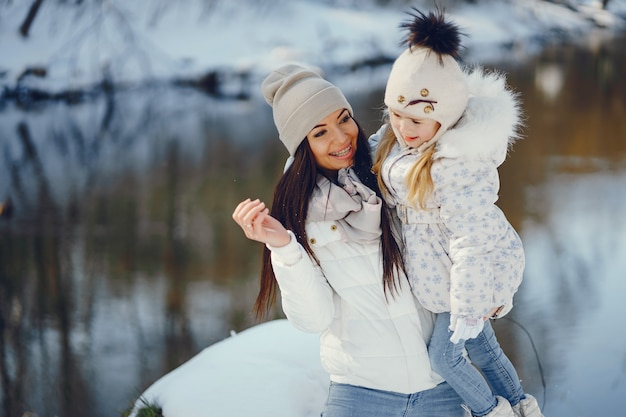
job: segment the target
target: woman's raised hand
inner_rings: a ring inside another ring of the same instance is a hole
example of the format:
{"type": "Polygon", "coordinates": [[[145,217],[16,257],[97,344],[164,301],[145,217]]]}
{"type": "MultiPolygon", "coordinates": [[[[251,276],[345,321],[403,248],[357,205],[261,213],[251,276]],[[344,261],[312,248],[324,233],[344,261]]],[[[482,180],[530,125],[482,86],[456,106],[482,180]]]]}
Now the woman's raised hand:
{"type": "Polygon", "coordinates": [[[269,215],[269,210],[260,199],[250,200],[249,198],[238,204],[232,215],[233,220],[239,224],[247,238],[275,247],[279,247],[288,244],[291,238],[284,226],[276,219],[269,215]]]}

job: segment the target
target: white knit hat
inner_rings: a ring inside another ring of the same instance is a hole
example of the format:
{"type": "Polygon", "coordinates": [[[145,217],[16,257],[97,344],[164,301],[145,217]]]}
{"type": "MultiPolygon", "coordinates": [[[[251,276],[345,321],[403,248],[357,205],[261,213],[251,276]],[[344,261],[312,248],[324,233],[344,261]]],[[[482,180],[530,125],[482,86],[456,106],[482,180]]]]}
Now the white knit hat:
{"type": "Polygon", "coordinates": [[[442,14],[436,15],[431,12],[427,17],[415,8],[416,14],[411,14],[415,19],[400,26],[409,29],[409,34],[405,42],[410,46],[395,60],[389,76],[385,92],[384,103],[391,110],[397,110],[419,119],[428,118],[436,120],[441,126],[436,135],[421,147],[428,147],[433,143],[460,119],[466,107],[469,97],[469,93],[464,74],[456,59],[460,42],[460,33],[455,25],[445,21],[442,14]]]}
{"type": "Polygon", "coordinates": [[[279,68],[268,75],[262,83],[262,91],[266,100],[273,109],[273,116],[280,138],[292,156],[307,134],[325,117],[337,110],[347,108],[352,115],[352,108],[341,91],[314,71],[294,64],[290,64],[279,68]]]}

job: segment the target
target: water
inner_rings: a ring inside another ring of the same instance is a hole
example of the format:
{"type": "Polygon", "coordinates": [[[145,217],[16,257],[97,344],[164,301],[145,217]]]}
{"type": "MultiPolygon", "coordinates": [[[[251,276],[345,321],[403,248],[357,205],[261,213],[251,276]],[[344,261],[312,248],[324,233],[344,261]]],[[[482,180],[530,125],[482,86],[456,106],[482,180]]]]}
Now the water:
{"type": "MultiPolygon", "coordinates": [[[[152,86],[70,105],[49,104],[24,110],[7,103],[0,104],[0,201],[12,200],[13,216],[0,218],[0,416],[15,417],[31,411],[40,417],[118,416],[150,384],[209,345],[255,324],[250,312],[257,288],[260,246],[246,240],[229,216],[237,202],[249,196],[268,200],[287,154],[276,138],[269,108],[260,97],[249,101],[216,101],[194,90],[152,86]]],[[[529,127],[501,170],[501,207],[522,237],[528,258],[525,279],[510,317],[495,324],[501,342],[518,369],[526,389],[540,400],[548,417],[623,415],[622,396],[626,389],[626,338],[621,320],[625,316],[626,210],[626,63],[623,38],[549,49],[522,65],[497,66],[508,71],[510,84],[521,93],[529,127]]],[[[347,93],[364,128],[370,133],[378,126],[384,76],[363,74],[334,79],[347,93]]]]}

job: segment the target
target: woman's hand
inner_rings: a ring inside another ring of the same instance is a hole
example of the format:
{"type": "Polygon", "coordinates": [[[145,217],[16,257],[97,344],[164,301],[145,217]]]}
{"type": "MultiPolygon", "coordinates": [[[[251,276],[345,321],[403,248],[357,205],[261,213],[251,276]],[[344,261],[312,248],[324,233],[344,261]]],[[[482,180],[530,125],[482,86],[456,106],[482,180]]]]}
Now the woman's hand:
{"type": "Polygon", "coordinates": [[[259,199],[251,200],[248,198],[239,204],[234,211],[232,215],[233,220],[239,224],[247,238],[275,247],[280,247],[288,244],[291,238],[284,226],[276,219],[269,215],[269,209],[259,199]]]}

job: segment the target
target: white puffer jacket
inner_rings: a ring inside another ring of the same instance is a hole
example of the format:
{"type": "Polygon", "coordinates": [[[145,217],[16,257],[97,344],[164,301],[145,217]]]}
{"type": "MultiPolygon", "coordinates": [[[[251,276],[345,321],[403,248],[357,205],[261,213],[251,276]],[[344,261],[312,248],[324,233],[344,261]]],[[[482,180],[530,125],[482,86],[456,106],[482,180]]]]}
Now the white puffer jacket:
{"type": "MultiPolygon", "coordinates": [[[[521,283],[524,266],[524,254],[521,239],[496,204],[499,190],[498,166],[502,164],[512,143],[518,138],[517,129],[520,122],[520,111],[516,96],[507,89],[504,77],[494,73],[488,74],[476,69],[466,77],[471,93],[467,109],[459,122],[437,141],[431,172],[435,189],[426,203],[426,210],[407,208],[406,173],[419,157],[419,151],[396,144],[383,164],[380,174],[391,193],[390,206],[396,205],[401,222],[405,248],[405,260],[409,276],[415,295],[423,306],[435,313],[448,311],[455,315],[476,318],[484,317],[493,307],[506,306],[500,317],[511,309],[513,296],[521,283]]],[[[384,127],[370,138],[370,144],[375,148],[383,132],[384,127]]]]}
{"type": "Polygon", "coordinates": [[[408,394],[432,388],[443,380],[431,370],[427,349],[434,322],[433,315],[418,304],[412,295],[407,280],[403,279],[404,284],[397,295],[386,300],[382,280],[382,266],[379,242],[362,244],[346,241],[335,221],[307,222],[306,231],[313,250],[321,264],[321,268],[314,263],[293,235],[290,243],[284,247],[272,248],[271,260],[280,289],[283,310],[290,322],[303,332],[321,332],[321,360],[332,381],[371,388],[408,394]]]}

